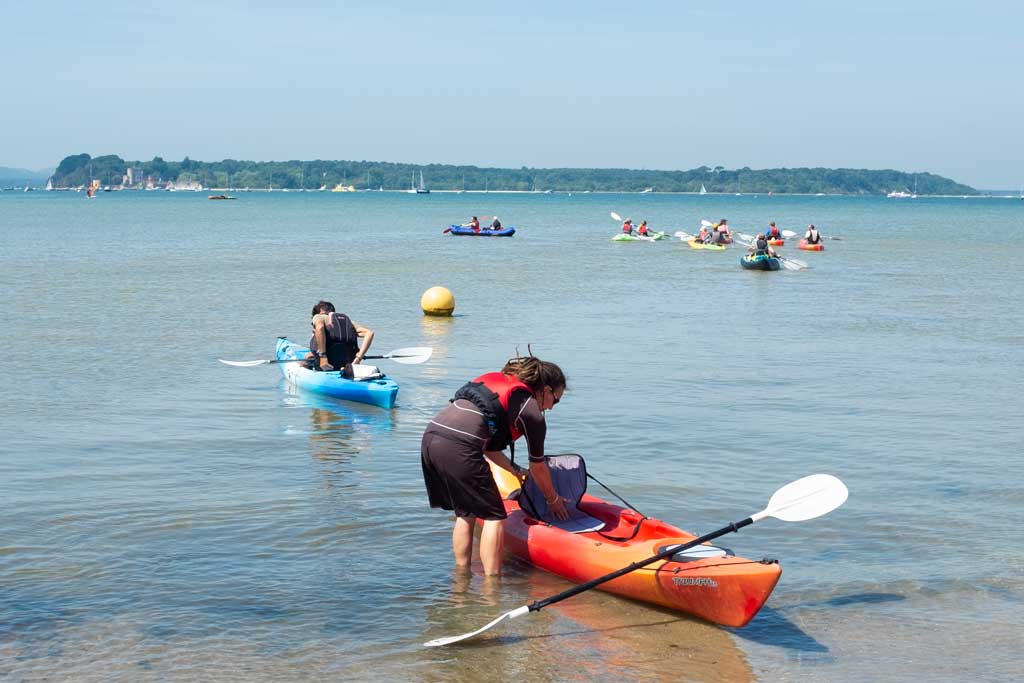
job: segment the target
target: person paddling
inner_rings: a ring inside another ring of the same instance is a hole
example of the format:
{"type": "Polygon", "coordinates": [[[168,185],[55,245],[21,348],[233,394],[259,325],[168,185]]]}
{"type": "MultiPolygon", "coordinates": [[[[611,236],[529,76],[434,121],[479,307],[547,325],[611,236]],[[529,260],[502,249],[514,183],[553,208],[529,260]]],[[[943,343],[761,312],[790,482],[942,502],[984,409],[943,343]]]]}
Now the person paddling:
{"type": "Polygon", "coordinates": [[[502,230],[502,225],[500,221],[496,215],[493,218],[490,228],[492,230],[502,230]]]}
{"type": "Polygon", "coordinates": [[[461,227],[468,227],[472,229],[476,233],[480,233],[480,224],[477,216],[472,216],[470,221],[466,224],[462,224],[461,227]]]}
{"type": "Polygon", "coordinates": [[[775,221],[771,221],[768,228],[765,232],[766,238],[770,240],[777,240],[782,239],[779,230],[776,226],[775,221]]]}
{"type": "Polygon", "coordinates": [[[566,377],[557,365],[532,356],[510,358],[501,371],[483,374],[459,389],[450,403],[429,422],[421,440],[421,464],[430,507],[453,511],[456,517],[452,534],[452,542],[456,566],[463,569],[470,568],[476,519],[484,521],[478,545],[485,575],[500,575],[503,555],[503,521],[507,515],[499,492],[485,457],[522,480],[526,472],[514,464],[514,441],[525,435],[528,450],[529,474],[542,492],[551,512],[558,519],[568,519],[565,501],[556,493],[545,457],[546,422],[543,413],[558,404],[566,389],[566,377]],[[512,460],[502,451],[507,445],[511,448],[512,460]]]}
{"type": "Polygon", "coordinates": [[[767,256],[776,257],[777,255],[773,248],[768,243],[767,233],[763,234],[757,234],[753,243],[747,249],[752,252],[754,257],[763,257],[767,256]]]}
{"type": "Polygon", "coordinates": [[[804,239],[806,243],[810,245],[819,244],[821,241],[821,235],[813,224],[810,224],[805,234],[804,239]]]}
{"type": "Polygon", "coordinates": [[[371,329],[354,322],[346,314],[338,313],[331,302],[321,300],[313,307],[311,324],[313,331],[309,344],[310,351],[306,356],[313,370],[329,371],[340,369],[344,377],[351,379],[353,375],[352,365],[362,361],[372,344],[374,333],[371,329]]]}
{"type": "Polygon", "coordinates": [[[712,238],[712,233],[708,230],[706,226],[702,224],[701,228],[696,236],[696,240],[701,243],[706,244],[710,243],[712,238]]]}
{"type": "Polygon", "coordinates": [[[647,225],[647,220],[642,220],[637,230],[638,235],[646,237],[649,236],[649,231],[647,225]]]}
{"type": "Polygon", "coordinates": [[[633,224],[631,219],[627,218],[623,223],[622,230],[623,234],[632,235],[633,233],[633,224]]]}
{"type": "Polygon", "coordinates": [[[732,241],[732,234],[730,229],[727,223],[727,219],[723,218],[713,227],[726,238],[726,242],[723,243],[728,243],[732,241]]]}

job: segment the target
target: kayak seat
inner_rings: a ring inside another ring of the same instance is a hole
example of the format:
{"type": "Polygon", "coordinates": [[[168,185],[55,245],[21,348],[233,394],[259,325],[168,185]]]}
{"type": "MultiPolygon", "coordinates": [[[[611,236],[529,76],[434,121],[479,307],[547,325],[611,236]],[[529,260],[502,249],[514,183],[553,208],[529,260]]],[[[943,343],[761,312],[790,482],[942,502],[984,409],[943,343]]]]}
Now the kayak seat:
{"type": "Polygon", "coordinates": [[[352,364],[353,375],[352,379],[356,381],[368,381],[385,377],[378,367],[365,364],[352,364]]]}
{"type": "Polygon", "coordinates": [[[546,455],[546,460],[554,487],[559,496],[566,499],[566,509],[569,514],[568,520],[559,520],[551,514],[544,496],[532,478],[527,478],[518,497],[518,502],[524,513],[537,520],[571,533],[598,531],[604,528],[605,523],[580,510],[578,506],[587,486],[587,476],[585,463],[580,455],[574,454],[546,455]]]}

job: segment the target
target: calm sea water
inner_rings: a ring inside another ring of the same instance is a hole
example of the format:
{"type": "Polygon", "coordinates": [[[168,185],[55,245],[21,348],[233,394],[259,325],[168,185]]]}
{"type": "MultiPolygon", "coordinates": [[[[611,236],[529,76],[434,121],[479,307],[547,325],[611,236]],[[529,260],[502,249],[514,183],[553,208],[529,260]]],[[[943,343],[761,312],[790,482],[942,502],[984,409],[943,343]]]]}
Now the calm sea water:
{"type": "Polygon", "coordinates": [[[102,193],[90,202],[80,193],[0,193],[0,334],[7,385],[0,413],[0,676],[11,681],[348,680],[477,681],[495,674],[518,681],[725,680],[1010,680],[1019,677],[1024,575],[1021,423],[1024,338],[1020,244],[1024,236],[1024,202],[1007,200],[615,195],[240,194],[237,202],[213,202],[196,193],[102,193]],[[592,591],[501,627],[463,648],[423,649],[423,640],[475,629],[506,610],[566,588],[560,579],[512,562],[500,581],[452,576],[449,516],[426,506],[418,458],[421,429],[459,385],[527,348],[564,366],[571,390],[549,417],[549,452],[580,452],[591,472],[647,514],[702,533],[760,510],[777,487],[806,474],[828,471],[845,479],[849,503],[826,517],[794,525],[770,520],[721,541],[740,555],[781,559],[783,578],[763,611],[746,629],[724,629],[592,591]],[[307,338],[309,309],[322,296],[376,331],[375,351],[423,344],[436,349],[429,364],[384,366],[402,386],[392,412],[293,392],[272,366],[239,370],[215,360],[270,358],[277,335],[307,338]],[[740,270],[737,251],[705,254],[680,243],[614,243],[611,210],[671,231],[722,217],[749,233],[773,219],[790,230],[815,222],[825,235],[842,235],[821,254],[784,251],[813,265],[802,272],[754,273],[740,270]],[[440,233],[447,224],[494,212],[521,231],[512,239],[451,238],[440,233]],[[427,319],[418,311],[421,293],[435,284],[449,287],[458,299],[455,318],[427,319]]]}

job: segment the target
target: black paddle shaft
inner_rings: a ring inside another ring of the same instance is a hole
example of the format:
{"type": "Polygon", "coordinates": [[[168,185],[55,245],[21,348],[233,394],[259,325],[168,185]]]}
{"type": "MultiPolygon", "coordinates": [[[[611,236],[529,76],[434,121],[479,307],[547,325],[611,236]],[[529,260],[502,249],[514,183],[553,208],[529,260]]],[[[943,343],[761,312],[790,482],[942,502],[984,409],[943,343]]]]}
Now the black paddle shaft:
{"type": "Polygon", "coordinates": [[[653,556],[631,564],[619,570],[578,585],[556,595],[531,603],[528,607],[531,612],[539,610],[551,604],[561,601],[636,570],[690,548],[699,545],[740,529],[753,523],[753,519],[749,517],[739,522],[736,522],[713,532],[704,535],[687,543],[676,546],[671,546],[653,556]]]}

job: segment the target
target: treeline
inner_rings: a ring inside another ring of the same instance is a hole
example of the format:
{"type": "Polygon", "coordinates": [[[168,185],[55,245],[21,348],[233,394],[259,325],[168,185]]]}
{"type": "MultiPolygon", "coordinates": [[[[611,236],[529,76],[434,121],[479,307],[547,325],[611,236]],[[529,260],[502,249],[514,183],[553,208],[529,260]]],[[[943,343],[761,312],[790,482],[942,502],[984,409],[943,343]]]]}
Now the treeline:
{"type": "Polygon", "coordinates": [[[84,186],[96,178],[104,185],[120,185],[129,165],[157,184],[195,181],[207,187],[232,188],[315,189],[343,185],[363,189],[404,190],[418,184],[421,171],[428,190],[479,190],[639,192],[651,187],[656,192],[698,192],[703,184],[708,193],[722,193],[885,194],[891,191],[905,191],[919,194],[968,195],[980,194],[973,188],[931,173],[909,173],[893,170],[806,168],[752,170],[705,166],[685,171],[575,168],[540,169],[523,167],[514,169],[432,164],[424,165],[361,161],[297,161],[263,162],[230,160],[202,162],[187,158],[177,163],[157,157],[149,161],[127,161],[115,155],[92,157],[83,153],[63,159],[52,178],[55,187],[84,186]]]}

